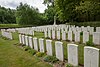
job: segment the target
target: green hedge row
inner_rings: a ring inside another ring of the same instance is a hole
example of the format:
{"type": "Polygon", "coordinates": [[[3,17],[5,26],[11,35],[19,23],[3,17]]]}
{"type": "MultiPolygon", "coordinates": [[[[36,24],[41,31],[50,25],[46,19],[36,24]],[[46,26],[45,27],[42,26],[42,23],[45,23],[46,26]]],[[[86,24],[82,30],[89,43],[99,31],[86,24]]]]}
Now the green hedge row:
{"type": "Polygon", "coordinates": [[[98,22],[69,22],[68,24],[72,25],[81,26],[89,26],[96,27],[100,27],[100,21],[96,21],[98,22]]]}

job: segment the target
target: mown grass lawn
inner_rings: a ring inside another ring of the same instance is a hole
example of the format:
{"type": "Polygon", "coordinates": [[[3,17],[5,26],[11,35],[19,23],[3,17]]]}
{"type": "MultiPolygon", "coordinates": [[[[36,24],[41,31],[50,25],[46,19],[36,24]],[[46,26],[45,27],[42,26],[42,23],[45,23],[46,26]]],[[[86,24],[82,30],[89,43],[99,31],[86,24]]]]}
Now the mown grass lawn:
{"type": "Polygon", "coordinates": [[[33,56],[27,52],[26,52],[22,49],[17,46],[16,46],[12,44],[18,43],[18,35],[17,33],[13,34],[14,38],[14,40],[9,41],[11,40],[5,40],[0,37],[0,67],[51,67],[53,66],[45,62],[43,62],[38,58],[34,56],[33,56]]]}

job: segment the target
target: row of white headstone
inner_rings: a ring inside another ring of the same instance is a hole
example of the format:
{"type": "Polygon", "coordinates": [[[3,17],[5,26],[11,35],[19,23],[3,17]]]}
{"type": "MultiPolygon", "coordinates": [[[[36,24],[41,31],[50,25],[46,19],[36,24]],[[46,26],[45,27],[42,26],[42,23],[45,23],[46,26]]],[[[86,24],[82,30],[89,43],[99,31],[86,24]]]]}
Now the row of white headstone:
{"type": "MultiPolygon", "coordinates": [[[[39,31],[41,32],[51,30],[53,30],[58,31],[56,30],[67,31],[65,32],[70,31],[77,32],[75,31],[80,32],[85,32],[83,31],[89,32],[90,35],[92,35],[94,31],[94,27],[87,26],[87,27],[82,26],[80,27],[76,26],[75,28],[75,25],[50,25],[46,26],[43,26],[33,27],[34,31],[40,32],[39,31]]],[[[96,30],[98,33],[99,28],[95,28],[98,30],[96,30]]]]}
{"type": "MultiPolygon", "coordinates": [[[[44,39],[40,38],[39,41],[39,42],[38,44],[38,39],[36,37],[32,38],[31,36],[27,36],[19,34],[19,37],[20,43],[25,44],[27,46],[29,46],[37,51],[43,52],[47,52],[47,55],[53,56],[52,41],[53,40],[46,40],[46,49],[45,51],[44,44],[44,39]]],[[[93,47],[85,46],[84,49],[84,67],[99,67],[99,57],[100,57],[99,53],[99,49],[93,47]]],[[[68,59],[68,63],[72,64],[74,66],[78,66],[78,62],[79,64],[78,59],[78,45],[74,44],[68,44],[67,47],[68,59]]],[[[57,41],[55,43],[55,47],[56,59],[57,57],[60,61],[64,61],[64,55],[63,42],[57,41]]]]}
{"type": "Polygon", "coordinates": [[[16,28],[17,31],[19,31],[17,32],[21,34],[32,35],[34,36],[34,30],[31,28],[16,28]]]}
{"type": "Polygon", "coordinates": [[[5,31],[12,32],[16,32],[16,29],[8,29],[5,31]]]}
{"type": "MultiPolygon", "coordinates": [[[[32,31],[42,32],[45,31],[50,30],[54,30],[58,31],[56,30],[67,31],[65,32],[70,31],[77,32],[75,31],[79,32],[83,32],[81,31],[85,32],[83,31],[89,32],[90,35],[92,35],[95,30],[94,31],[94,27],[86,26],[88,27],[80,26],[82,27],[76,26],[75,28],[75,25],[68,25],[62,24],[64,25],[53,25],[41,26],[33,27],[19,28],[11,29],[7,29],[7,31],[11,32],[15,32],[16,30],[20,33],[33,35],[33,32],[32,31]]],[[[100,27],[96,27],[96,32],[100,32],[100,27]]]]}
{"type": "Polygon", "coordinates": [[[28,28],[16,28],[17,31],[22,34],[27,34],[35,36],[34,35],[34,31],[39,32],[43,32],[44,30],[45,37],[50,37],[48,38],[56,39],[61,40],[59,39],[66,40],[70,40],[70,41],[74,40],[76,42],[80,42],[80,32],[83,32],[83,43],[87,43],[85,42],[89,41],[89,35],[93,35],[93,43],[99,45],[100,43],[100,33],[99,35],[100,31],[100,27],[96,27],[96,32],[94,32],[94,27],[87,26],[87,27],[82,26],[80,27],[76,26],[76,28],[74,24],[73,26],[71,25],[49,25],[45,26],[40,26],[34,27],[30,28],[32,27],[28,28]],[[74,33],[75,37],[76,38],[72,39],[73,36],[72,35],[74,33]],[[66,38],[66,32],[68,34],[68,38],[66,38]]]}
{"type": "MultiPolygon", "coordinates": [[[[71,31],[75,32],[76,31],[80,32],[85,31],[89,32],[90,35],[92,35],[94,31],[94,27],[87,26],[87,27],[82,26],[80,27],[76,26],[75,28],[75,25],[49,25],[45,26],[40,26],[34,27],[30,28],[32,27],[28,28],[19,28],[15,29],[18,30],[20,34],[21,33],[25,33],[26,32],[27,34],[29,31],[30,30],[38,32],[41,32],[49,30],[57,30],[55,31],[59,30],[64,31],[68,32],[66,31],[71,31]],[[27,31],[28,31],[28,32],[27,32],[27,31]]],[[[98,27],[96,27],[96,32],[99,32],[100,28],[98,27]]]]}
{"type": "MultiPolygon", "coordinates": [[[[51,39],[52,37],[52,39],[56,39],[60,40],[62,36],[62,40],[68,40],[72,41],[73,40],[76,42],[80,42],[80,34],[81,36],[80,32],[76,32],[68,31],[67,33],[64,31],[62,31],[62,32],[58,30],[59,31],[51,30],[47,30],[49,31],[45,31],[44,34],[45,38],[47,38],[47,37],[51,39]],[[73,38],[73,32],[74,34],[74,40],[73,38]],[[65,36],[68,35],[67,37],[65,36]]],[[[93,37],[92,37],[94,45],[95,44],[100,45],[100,32],[93,32],[93,37]]],[[[83,32],[83,43],[85,43],[89,41],[89,36],[90,38],[89,32],[85,32],[87,31],[83,32]]]]}
{"type": "Polygon", "coordinates": [[[3,37],[4,37],[8,38],[12,40],[13,38],[12,33],[11,32],[1,31],[3,37]]]}

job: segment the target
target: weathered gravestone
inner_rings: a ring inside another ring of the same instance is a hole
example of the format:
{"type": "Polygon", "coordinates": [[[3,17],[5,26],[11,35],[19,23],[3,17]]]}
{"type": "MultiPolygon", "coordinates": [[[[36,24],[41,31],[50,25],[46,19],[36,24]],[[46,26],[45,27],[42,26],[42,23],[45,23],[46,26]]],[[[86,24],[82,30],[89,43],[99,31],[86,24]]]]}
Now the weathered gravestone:
{"type": "Polygon", "coordinates": [[[62,33],[62,40],[66,40],[66,32],[64,30],[62,33]]]}
{"type": "Polygon", "coordinates": [[[80,32],[75,32],[75,42],[80,42],[80,32]]]}
{"type": "Polygon", "coordinates": [[[25,35],[22,35],[22,44],[25,44],[25,35]]]}
{"type": "Polygon", "coordinates": [[[89,31],[90,35],[93,35],[94,29],[94,27],[90,27],[89,31]]]}
{"type": "Polygon", "coordinates": [[[48,37],[51,38],[51,30],[48,29],[48,37]]]}
{"type": "Polygon", "coordinates": [[[33,41],[31,36],[29,36],[29,45],[32,49],[33,47],[33,41]]]}
{"type": "Polygon", "coordinates": [[[34,46],[34,50],[38,51],[38,41],[36,37],[34,37],[33,40],[34,46]]]}
{"type": "Polygon", "coordinates": [[[55,30],[52,30],[52,39],[55,39],[55,30]]]}
{"type": "Polygon", "coordinates": [[[29,40],[27,35],[26,37],[25,35],[25,43],[27,47],[29,45],[29,41],[27,40],[29,40]]]}
{"type": "Polygon", "coordinates": [[[44,47],[44,39],[40,38],[39,40],[39,44],[40,52],[45,52],[44,47]]]}
{"type": "Polygon", "coordinates": [[[83,32],[83,43],[85,43],[89,41],[89,32],[83,32]]]}
{"type": "Polygon", "coordinates": [[[100,27],[96,27],[96,32],[100,32],[100,27]]]}
{"type": "Polygon", "coordinates": [[[84,48],[84,67],[99,67],[99,56],[100,58],[99,53],[99,49],[92,47],[87,46],[85,47],[84,48]]]}
{"type": "Polygon", "coordinates": [[[68,40],[72,41],[72,31],[68,31],[68,40]]]}
{"type": "Polygon", "coordinates": [[[78,66],[78,45],[73,44],[69,44],[67,45],[67,49],[68,53],[67,51],[68,55],[68,63],[72,64],[74,66],[78,66]]]}
{"type": "Polygon", "coordinates": [[[64,61],[64,57],[63,48],[63,43],[58,41],[56,41],[55,44],[55,51],[56,49],[55,53],[56,51],[56,56],[60,61],[64,61]]]}
{"type": "Polygon", "coordinates": [[[57,39],[60,40],[60,30],[58,30],[57,33],[57,39]]]}
{"type": "Polygon", "coordinates": [[[44,35],[46,39],[48,37],[47,32],[48,31],[44,31],[44,35]]]}
{"type": "Polygon", "coordinates": [[[33,30],[33,37],[35,35],[33,30]]]}
{"type": "Polygon", "coordinates": [[[23,35],[19,34],[19,42],[22,43],[22,36],[23,35]]]}
{"type": "Polygon", "coordinates": [[[99,45],[100,45],[100,32],[94,32],[93,35],[93,43],[99,45]]]}
{"type": "Polygon", "coordinates": [[[46,45],[47,55],[53,56],[52,47],[52,40],[46,40],[46,45]]]}

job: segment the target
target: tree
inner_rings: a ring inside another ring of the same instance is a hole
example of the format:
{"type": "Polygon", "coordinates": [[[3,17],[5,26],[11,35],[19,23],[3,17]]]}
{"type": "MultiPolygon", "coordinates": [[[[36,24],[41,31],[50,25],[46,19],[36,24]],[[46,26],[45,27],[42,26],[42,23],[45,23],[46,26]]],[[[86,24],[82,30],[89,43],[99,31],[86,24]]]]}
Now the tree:
{"type": "Polygon", "coordinates": [[[49,8],[45,10],[45,14],[44,14],[47,24],[53,24],[54,22],[54,14],[55,14],[53,6],[52,5],[47,7],[49,8]]]}
{"type": "Polygon", "coordinates": [[[81,0],[55,0],[56,8],[57,14],[60,21],[64,22],[69,21],[73,21],[75,16],[75,10],[74,10],[77,5],[79,5],[79,4],[81,0]]]}
{"type": "Polygon", "coordinates": [[[39,22],[40,16],[39,12],[37,8],[36,9],[32,7],[28,6],[30,5],[19,3],[21,4],[17,7],[16,16],[16,21],[18,24],[25,25],[32,25],[30,24],[35,25],[39,24],[40,20],[39,22]]]}
{"type": "Polygon", "coordinates": [[[98,2],[90,1],[83,1],[85,2],[81,2],[79,7],[78,5],[76,8],[77,13],[76,18],[75,22],[76,21],[80,22],[81,20],[81,22],[92,21],[100,21],[99,19],[100,15],[100,8],[99,10],[100,6],[98,2]]]}
{"type": "Polygon", "coordinates": [[[4,23],[2,24],[6,23],[4,24],[11,23],[16,23],[15,12],[15,10],[9,8],[1,7],[0,5],[0,23],[4,23]]]}

